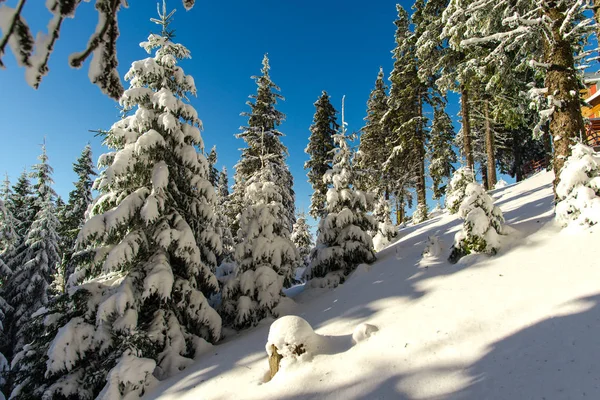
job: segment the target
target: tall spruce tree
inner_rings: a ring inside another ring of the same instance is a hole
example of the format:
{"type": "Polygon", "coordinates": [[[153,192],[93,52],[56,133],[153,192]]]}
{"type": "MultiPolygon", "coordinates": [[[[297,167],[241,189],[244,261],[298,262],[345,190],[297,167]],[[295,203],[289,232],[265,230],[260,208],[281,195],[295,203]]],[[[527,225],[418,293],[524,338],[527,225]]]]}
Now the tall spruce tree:
{"type": "Polygon", "coordinates": [[[380,68],[375,84],[375,88],[371,91],[367,105],[367,115],[364,119],[366,124],[361,130],[359,149],[360,157],[358,161],[358,168],[362,171],[363,177],[361,184],[365,189],[380,193],[384,193],[388,199],[391,188],[382,168],[388,156],[388,150],[386,146],[386,141],[388,137],[387,132],[383,123],[383,119],[388,109],[387,87],[384,81],[384,73],[382,68],[380,68]]]}
{"type": "Polygon", "coordinates": [[[91,146],[87,144],[79,157],[73,165],[73,170],[76,174],[78,178],[74,184],[75,188],[69,193],[68,201],[62,214],[60,234],[61,238],[62,262],[65,277],[68,277],[73,271],[73,265],[69,263],[73,253],[77,236],[85,220],[85,214],[93,199],[92,194],[93,178],[96,174],[93,163],[91,146]]]}
{"type": "Polygon", "coordinates": [[[162,14],[151,20],[161,26],[161,34],[152,34],[141,46],[154,56],[133,63],[125,78],[131,83],[119,102],[127,110],[136,108],[135,112],[115,123],[105,135],[104,143],[114,151],[100,156],[99,164],[102,170],[93,187],[101,192],[90,209],[89,217],[78,236],[77,270],[69,277],[70,290],[36,318],[42,333],[17,357],[15,397],[26,399],[35,398],[123,399],[142,395],[151,383],[177,372],[191,363],[196,351],[206,340],[215,341],[220,337],[221,320],[206,298],[217,289],[218,283],[212,271],[221,242],[213,230],[215,192],[208,179],[208,164],[203,154],[197,152],[194,146],[201,145],[200,121],[194,108],[187,103],[187,95],[196,93],[194,82],[176,63],[191,56],[184,46],[173,42],[173,31],[168,29],[173,12],[167,13],[163,2],[162,14]]]}
{"type": "Polygon", "coordinates": [[[257,83],[257,93],[250,96],[251,100],[246,103],[250,108],[250,112],[244,112],[240,115],[248,117],[248,123],[237,136],[245,141],[247,147],[242,150],[241,158],[235,167],[236,171],[234,177],[235,181],[230,206],[230,216],[233,220],[233,230],[235,234],[239,226],[239,218],[242,212],[248,205],[245,201],[245,190],[249,180],[256,173],[261,170],[261,156],[265,157],[265,161],[273,165],[273,179],[281,188],[282,203],[285,209],[283,224],[288,224],[288,231],[291,231],[295,218],[295,195],[293,189],[293,178],[286,163],[288,151],[281,141],[283,133],[277,129],[285,119],[285,115],[276,109],[277,101],[284,98],[279,94],[280,88],[270,79],[270,67],[268,57],[265,53],[262,63],[261,76],[251,76],[257,83]]]}
{"type": "Polygon", "coordinates": [[[330,102],[330,96],[324,90],[320,97],[314,104],[316,110],[313,118],[313,122],[309,129],[311,133],[305,152],[310,156],[309,160],[305,163],[304,168],[308,170],[308,182],[312,185],[313,191],[309,213],[315,219],[321,218],[325,216],[325,205],[328,186],[323,180],[323,176],[331,167],[332,151],[334,147],[333,138],[339,127],[336,116],[337,112],[330,102]]]}
{"type": "Polygon", "coordinates": [[[218,176],[216,191],[217,199],[215,206],[216,222],[217,231],[221,238],[222,246],[222,250],[218,258],[217,266],[225,262],[232,262],[235,243],[230,227],[230,223],[227,212],[229,205],[229,195],[227,169],[224,166],[218,176]]]}
{"type": "Polygon", "coordinates": [[[429,172],[432,182],[433,199],[438,200],[446,193],[446,185],[443,185],[444,180],[448,180],[454,170],[453,163],[457,163],[457,157],[452,146],[455,134],[453,125],[451,119],[442,107],[434,109],[434,116],[430,134],[430,140],[428,144],[429,172]]]}
{"type": "Polygon", "coordinates": [[[226,324],[239,329],[255,325],[261,320],[270,316],[278,317],[276,307],[283,295],[282,289],[293,284],[293,269],[298,265],[300,257],[297,249],[290,239],[291,233],[287,223],[286,210],[281,193],[286,190],[277,183],[276,164],[268,162],[266,158],[261,155],[262,168],[249,179],[244,201],[249,205],[242,211],[238,236],[238,243],[235,249],[235,259],[237,266],[235,278],[228,280],[223,289],[223,301],[222,308],[226,324]]]}
{"type": "Polygon", "coordinates": [[[7,174],[0,188],[0,201],[2,201],[2,208],[0,214],[0,262],[3,262],[2,257],[4,253],[12,249],[18,238],[16,230],[17,226],[17,221],[9,207],[7,205],[10,198],[13,192],[10,186],[11,185],[7,174]]]}
{"type": "Polygon", "coordinates": [[[60,258],[59,251],[59,238],[58,234],[59,224],[55,204],[56,194],[52,187],[53,182],[52,178],[53,168],[49,165],[45,144],[42,147],[42,153],[39,157],[40,163],[33,165],[33,174],[37,179],[34,190],[36,214],[25,241],[25,248],[21,264],[13,269],[13,273],[5,288],[5,296],[14,310],[9,315],[11,343],[14,351],[20,351],[25,343],[34,338],[30,336],[31,315],[40,308],[48,304],[48,289],[60,258]]]}
{"type": "Polygon", "coordinates": [[[372,197],[369,193],[359,190],[354,186],[355,176],[353,169],[352,151],[349,146],[344,120],[344,108],[342,99],[342,123],[339,131],[334,137],[335,148],[332,168],[325,175],[325,181],[331,185],[327,193],[326,216],[319,221],[317,244],[311,257],[311,261],[307,275],[318,286],[334,286],[343,281],[346,275],[354,270],[361,263],[369,263],[375,260],[372,240],[369,234],[377,228],[374,218],[367,213],[371,206],[372,197]]]}
{"type": "MultiPolygon", "coordinates": [[[[9,338],[5,333],[5,321],[6,315],[12,311],[12,308],[4,298],[4,287],[12,272],[2,260],[2,251],[0,247],[0,398],[4,398],[7,391],[8,376],[10,368],[10,364],[4,354],[5,350],[10,344],[9,338]]],[[[0,244],[10,241],[10,236],[7,240],[6,234],[7,222],[10,220],[7,214],[9,213],[5,204],[6,192],[3,191],[3,197],[0,201],[0,244]]],[[[8,188],[10,188],[8,183],[8,188]]]]}
{"type": "Polygon", "coordinates": [[[427,213],[425,177],[425,146],[427,138],[426,123],[423,113],[424,104],[428,99],[428,92],[427,88],[420,79],[418,73],[418,61],[416,55],[416,35],[410,29],[411,22],[406,10],[397,4],[398,18],[395,22],[397,28],[395,36],[396,46],[393,52],[394,66],[389,78],[391,82],[390,93],[388,100],[388,111],[385,115],[384,122],[387,131],[391,132],[388,141],[389,156],[384,165],[395,178],[397,188],[404,186],[409,182],[416,188],[417,208],[413,216],[413,221],[420,222],[427,219],[427,213]]]}
{"type": "Polygon", "coordinates": [[[213,146],[207,156],[207,161],[209,165],[209,180],[215,189],[218,185],[219,171],[215,166],[218,158],[216,150],[216,146],[213,146]]]}

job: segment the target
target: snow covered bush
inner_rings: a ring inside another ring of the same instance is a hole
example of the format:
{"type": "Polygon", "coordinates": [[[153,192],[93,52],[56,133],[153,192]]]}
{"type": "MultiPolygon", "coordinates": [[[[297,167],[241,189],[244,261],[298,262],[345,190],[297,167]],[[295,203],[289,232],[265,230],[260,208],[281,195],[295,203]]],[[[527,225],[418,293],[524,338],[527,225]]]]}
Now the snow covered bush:
{"type": "Polygon", "coordinates": [[[467,167],[461,167],[454,172],[450,181],[447,186],[446,192],[445,207],[453,214],[458,212],[463,200],[466,196],[465,191],[466,187],[471,183],[475,182],[473,171],[467,167]]]}
{"type": "Polygon", "coordinates": [[[462,230],[457,232],[449,261],[455,263],[463,256],[473,253],[480,253],[495,254],[500,246],[500,241],[499,237],[505,233],[504,225],[504,218],[500,209],[493,204],[493,199],[488,195],[483,187],[476,183],[469,183],[464,190],[465,197],[460,206],[458,211],[460,217],[464,220],[462,230]]]}
{"type": "Polygon", "coordinates": [[[397,235],[397,229],[393,224],[390,217],[391,212],[389,202],[381,195],[375,206],[373,215],[376,220],[377,226],[373,239],[374,250],[377,252],[381,250],[389,244],[397,235]]]}
{"type": "Polygon", "coordinates": [[[328,170],[322,180],[331,185],[327,192],[327,201],[325,206],[326,216],[319,221],[317,245],[311,256],[311,262],[307,272],[308,279],[322,279],[335,285],[340,282],[360,264],[375,262],[375,254],[373,250],[373,241],[368,232],[374,232],[377,228],[374,217],[367,214],[372,202],[372,196],[368,193],[356,189],[354,180],[355,176],[352,169],[352,153],[348,144],[344,119],[344,110],[342,104],[342,129],[333,138],[335,144],[332,169],[328,170]]]}
{"type": "Polygon", "coordinates": [[[422,254],[424,258],[425,257],[433,258],[438,257],[441,253],[443,248],[441,241],[437,235],[432,235],[428,236],[426,244],[422,254]]]}
{"type": "Polygon", "coordinates": [[[562,226],[575,225],[591,226],[600,222],[600,155],[591,148],[582,144],[577,144],[572,147],[572,154],[566,161],[560,175],[560,182],[555,189],[558,197],[558,202],[556,206],[556,219],[562,226]]]}
{"type": "Polygon", "coordinates": [[[190,52],[183,46],[172,42],[168,23],[172,13],[153,20],[162,26],[162,34],[152,34],[140,45],[149,53],[155,51],[154,56],[133,63],[125,77],[131,84],[120,98],[120,105],[129,112],[105,133],[104,142],[112,151],[101,156],[98,163],[102,170],[93,187],[101,193],[90,208],[88,217],[77,238],[76,268],[68,281],[67,292],[36,314],[34,339],[12,360],[16,386],[12,397],[20,399],[36,398],[121,399],[142,395],[157,378],[162,379],[186,367],[206,340],[218,341],[221,330],[221,319],[206,299],[219,288],[213,272],[221,243],[214,231],[214,190],[208,179],[208,166],[205,157],[197,152],[195,146],[203,147],[200,131],[201,123],[194,108],[187,103],[187,95],[196,93],[194,82],[177,64],[178,60],[190,58],[190,52]]]}
{"type": "Polygon", "coordinates": [[[501,179],[499,180],[498,180],[494,186],[494,189],[498,189],[506,187],[508,184],[505,180],[501,179]]]}
{"type": "Polygon", "coordinates": [[[250,205],[241,214],[238,241],[235,251],[235,259],[237,266],[235,278],[228,280],[222,291],[222,311],[226,324],[239,329],[255,325],[261,320],[269,316],[277,316],[274,310],[281,298],[283,287],[292,285],[293,269],[299,264],[300,258],[298,251],[291,240],[286,215],[286,209],[282,202],[281,188],[274,180],[273,164],[266,163],[261,170],[249,180],[244,200],[250,205]]]}

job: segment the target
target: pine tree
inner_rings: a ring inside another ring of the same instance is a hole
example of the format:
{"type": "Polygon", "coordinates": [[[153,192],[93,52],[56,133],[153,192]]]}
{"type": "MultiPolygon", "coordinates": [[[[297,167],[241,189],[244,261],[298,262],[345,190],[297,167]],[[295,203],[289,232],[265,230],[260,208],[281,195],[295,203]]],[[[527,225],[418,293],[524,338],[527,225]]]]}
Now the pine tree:
{"type": "Polygon", "coordinates": [[[73,253],[77,236],[85,220],[85,215],[87,210],[93,199],[92,194],[93,178],[96,174],[93,163],[91,147],[88,143],[83,150],[80,156],[73,165],[73,170],[77,174],[78,178],[74,184],[75,188],[69,194],[68,202],[64,209],[63,218],[61,218],[61,234],[62,266],[66,278],[73,272],[73,265],[69,264],[73,253]]]}
{"type": "Polygon", "coordinates": [[[382,121],[388,109],[388,98],[386,93],[387,87],[384,82],[384,76],[383,69],[380,68],[375,84],[375,88],[371,91],[367,105],[367,115],[364,119],[366,124],[361,130],[359,149],[360,157],[358,161],[358,168],[362,170],[364,177],[362,185],[365,189],[380,193],[384,191],[388,198],[391,189],[381,167],[387,159],[388,155],[388,150],[386,146],[386,140],[388,136],[385,126],[382,121]]]}
{"type": "Polygon", "coordinates": [[[385,197],[385,195],[380,195],[375,205],[373,216],[376,220],[377,228],[373,233],[373,241],[374,249],[376,252],[381,250],[397,236],[397,229],[392,223],[390,215],[391,211],[389,202],[385,197]]]}
{"type": "Polygon", "coordinates": [[[385,115],[384,120],[385,130],[391,132],[388,141],[389,156],[384,165],[386,169],[390,171],[397,188],[411,184],[416,188],[417,200],[417,209],[413,217],[413,222],[420,222],[427,219],[426,188],[425,183],[425,144],[427,139],[426,120],[423,115],[423,108],[428,96],[426,87],[421,81],[418,74],[418,61],[416,57],[416,36],[410,29],[411,23],[407,11],[397,4],[398,18],[395,22],[397,28],[395,36],[396,46],[393,52],[394,56],[394,67],[389,78],[391,85],[388,100],[388,111],[385,115]]]}
{"type": "Polygon", "coordinates": [[[151,19],[162,27],[161,34],[152,34],[140,45],[155,56],[134,62],[125,77],[131,84],[119,101],[124,110],[137,110],[114,124],[104,137],[104,144],[114,151],[100,156],[99,165],[103,169],[93,185],[101,194],[91,205],[89,216],[77,238],[77,268],[69,279],[70,290],[51,304],[46,312],[36,316],[41,334],[16,357],[17,383],[13,396],[20,398],[84,398],[119,399],[142,395],[152,383],[179,371],[191,363],[195,352],[206,340],[215,341],[220,338],[221,320],[206,298],[217,289],[218,283],[212,271],[221,242],[213,230],[215,192],[208,179],[208,164],[202,153],[197,153],[195,146],[201,145],[200,121],[194,108],[187,104],[187,95],[196,93],[194,82],[176,63],[191,56],[184,46],[172,42],[173,32],[167,28],[174,12],[167,13],[164,4],[160,19],[151,19]]]}
{"type": "Polygon", "coordinates": [[[309,160],[305,163],[304,168],[308,170],[308,181],[311,185],[313,189],[309,214],[315,219],[324,217],[325,213],[325,205],[328,186],[323,180],[323,176],[331,167],[331,152],[334,148],[333,137],[339,127],[336,116],[337,112],[330,102],[330,96],[324,90],[320,97],[314,104],[316,110],[313,118],[313,122],[309,129],[311,133],[305,152],[310,156],[309,160]]]}
{"type": "MultiPolygon", "coordinates": [[[[5,398],[6,388],[8,381],[8,374],[10,369],[10,365],[7,359],[3,353],[8,345],[10,346],[9,339],[5,333],[5,322],[6,314],[12,312],[12,308],[4,298],[4,286],[10,277],[12,272],[3,261],[1,257],[2,253],[0,250],[0,398],[5,398]]],[[[7,192],[2,191],[2,199],[0,199],[0,244],[7,241],[6,233],[7,229],[6,221],[10,220],[8,216],[8,211],[5,205],[5,200],[7,192]]],[[[10,189],[9,183],[6,187],[10,189]]]]}
{"type": "Polygon", "coordinates": [[[298,251],[291,240],[286,215],[287,211],[283,203],[282,192],[286,190],[277,184],[276,164],[268,162],[265,158],[261,157],[264,166],[249,179],[244,201],[249,206],[241,213],[238,241],[235,251],[235,258],[237,269],[235,278],[228,280],[223,289],[223,310],[227,324],[239,329],[255,325],[261,320],[270,316],[278,317],[276,307],[283,295],[282,290],[284,286],[290,286],[293,282],[293,269],[301,262],[298,251]]]}
{"type": "Polygon", "coordinates": [[[466,189],[469,184],[475,182],[474,171],[467,167],[461,167],[455,171],[447,185],[445,204],[446,208],[453,214],[458,212],[461,205],[466,195],[466,189]]]}
{"type": "Polygon", "coordinates": [[[7,174],[6,177],[0,189],[0,201],[2,201],[2,208],[0,214],[0,262],[3,262],[2,257],[4,253],[12,249],[18,239],[16,229],[18,220],[16,220],[7,204],[12,194],[12,190],[10,186],[11,185],[7,174]]]}
{"type": "Polygon", "coordinates": [[[296,269],[300,272],[295,274],[296,278],[303,275],[310,262],[310,254],[314,246],[314,242],[313,237],[310,231],[310,227],[306,220],[306,215],[302,212],[297,215],[291,236],[291,240],[298,250],[300,257],[300,262],[296,269]]]}
{"type": "Polygon", "coordinates": [[[35,207],[38,211],[26,237],[24,254],[20,265],[12,269],[13,273],[4,290],[5,296],[14,310],[10,315],[10,333],[12,345],[15,352],[20,351],[25,343],[32,339],[29,329],[31,315],[39,309],[48,303],[48,289],[60,258],[58,244],[59,240],[58,231],[59,225],[55,203],[56,194],[52,187],[53,182],[52,177],[53,169],[48,163],[45,143],[42,147],[42,153],[39,157],[40,163],[33,166],[33,174],[37,179],[34,189],[35,193],[35,207]]]}
{"type": "Polygon", "coordinates": [[[352,152],[349,146],[344,122],[343,105],[342,106],[342,124],[340,130],[334,137],[335,148],[332,168],[325,175],[324,180],[331,185],[327,193],[326,216],[319,221],[317,245],[311,257],[311,262],[307,276],[317,285],[336,285],[344,280],[346,275],[350,273],[361,263],[369,263],[375,260],[372,239],[368,232],[374,231],[376,227],[374,218],[366,213],[371,207],[372,198],[370,194],[356,189],[354,185],[355,176],[352,163],[352,152]]]}
{"type": "Polygon", "coordinates": [[[452,146],[455,134],[453,125],[450,118],[443,108],[436,108],[434,111],[434,116],[430,134],[430,140],[428,144],[429,174],[432,180],[433,199],[438,200],[446,193],[446,186],[442,184],[445,179],[449,179],[454,169],[453,164],[457,162],[457,158],[452,146]]]}
{"type": "Polygon", "coordinates": [[[209,165],[209,180],[213,186],[214,187],[216,188],[218,184],[219,172],[217,168],[215,167],[218,158],[216,150],[216,146],[213,146],[210,152],[206,158],[209,165]]]}
{"type": "Polygon", "coordinates": [[[278,100],[284,100],[279,93],[280,89],[270,78],[270,67],[268,57],[265,53],[262,64],[262,75],[251,77],[257,82],[257,94],[250,96],[251,100],[246,103],[252,110],[241,114],[248,117],[248,126],[242,128],[242,132],[236,136],[243,139],[248,146],[242,150],[241,158],[235,167],[236,171],[229,216],[233,222],[232,230],[235,234],[239,226],[239,220],[241,213],[248,205],[244,200],[246,187],[250,178],[261,169],[260,155],[264,155],[268,163],[273,164],[274,181],[281,187],[282,203],[286,211],[284,215],[284,223],[288,225],[288,232],[295,221],[295,195],[293,189],[293,178],[285,162],[288,152],[280,138],[284,135],[278,129],[286,116],[275,108],[278,100]]]}
{"type": "Polygon", "coordinates": [[[217,195],[216,208],[216,221],[217,231],[221,237],[222,247],[222,251],[218,258],[217,265],[221,265],[224,262],[232,262],[235,243],[230,227],[230,222],[227,214],[227,210],[229,206],[229,195],[227,171],[226,167],[223,167],[218,177],[216,191],[217,195]]]}
{"type": "Polygon", "coordinates": [[[504,219],[503,215],[499,207],[494,206],[492,197],[488,195],[483,187],[477,183],[473,182],[468,184],[465,189],[465,197],[460,206],[459,211],[459,215],[464,221],[462,230],[456,234],[455,240],[449,260],[450,262],[455,263],[464,256],[473,253],[485,253],[495,255],[500,246],[500,235],[505,234],[504,219]]]}

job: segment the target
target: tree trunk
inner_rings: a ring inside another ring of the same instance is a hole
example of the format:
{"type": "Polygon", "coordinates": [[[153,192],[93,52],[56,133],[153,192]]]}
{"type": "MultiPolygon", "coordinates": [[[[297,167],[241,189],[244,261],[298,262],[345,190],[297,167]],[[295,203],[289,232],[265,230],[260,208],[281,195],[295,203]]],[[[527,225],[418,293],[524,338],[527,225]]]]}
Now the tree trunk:
{"type": "Polygon", "coordinates": [[[474,161],[471,142],[470,116],[469,103],[469,95],[468,90],[464,82],[461,86],[461,100],[462,122],[463,144],[463,152],[466,158],[466,165],[474,171],[474,161]]]}
{"type": "Polygon", "coordinates": [[[524,166],[522,160],[520,143],[515,140],[513,144],[514,164],[514,172],[516,177],[516,181],[519,182],[523,180],[523,168],[524,166]]]}
{"type": "Polygon", "coordinates": [[[542,139],[543,141],[544,151],[544,155],[545,167],[547,168],[551,165],[552,159],[552,147],[549,123],[546,123],[544,127],[544,131],[542,139]]]}
{"type": "Polygon", "coordinates": [[[496,184],[497,178],[496,174],[495,149],[495,141],[494,134],[492,130],[491,125],[489,114],[489,101],[485,100],[484,106],[485,110],[485,140],[487,159],[487,189],[492,190],[496,184]]]}
{"type": "Polygon", "coordinates": [[[570,146],[584,130],[584,126],[580,108],[579,89],[574,63],[573,51],[568,40],[564,38],[560,31],[566,11],[565,6],[558,7],[548,3],[543,10],[544,14],[552,23],[552,35],[553,39],[551,43],[546,42],[544,47],[546,54],[546,61],[550,66],[546,74],[545,83],[549,93],[554,95],[556,104],[562,104],[562,106],[556,106],[550,122],[550,131],[553,137],[554,145],[554,161],[553,166],[555,174],[554,190],[560,181],[559,175],[565,161],[571,154],[570,146]]]}
{"type": "Polygon", "coordinates": [[[488,171],[487,164],[485,163],[481,163],[480,168],[481,166],[481,170],[483,186],[486,190],[490,190],[488,176],[488,171]]]}
{"type": "Polygon", "coordinates": [[[418,109],[419,123],[417,124],[416,147],[416,151],[418,152],[417,179],[416,185],[417,199],[417,211],[419,211],[423,219],[420,221],[427,219],[426,181],[425,183],[425,150],[424,129],[422,121],[423,115],[422,97],[419,94],[419,111],[418,109]]]}

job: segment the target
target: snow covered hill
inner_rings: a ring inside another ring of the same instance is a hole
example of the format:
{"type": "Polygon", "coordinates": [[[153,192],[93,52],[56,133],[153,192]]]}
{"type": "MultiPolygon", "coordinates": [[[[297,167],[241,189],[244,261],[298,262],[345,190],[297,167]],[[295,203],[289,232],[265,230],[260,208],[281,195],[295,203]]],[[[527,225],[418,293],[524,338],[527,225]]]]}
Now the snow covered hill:
{"type": "Polygon", "coordinates": [[[282,370],[269,383],[262,383],[269,368],[265,348],[271,321],[267,321],[255,328],[230,337],[199,356],[198,362],[176,376],[161,383],[146,399],[530,399],[600,399],[600,227],[578,232],[560,230],[553,221],[552,173],[541,173],[521,183],[494,190],[493,196],[504,213],[507,224],[516,230],[512,241],[495,256],[469,255],[453,266],[446,261],[454,235],[461,225],[454,215],[441,214],[426,222],[402,230],[400,240],[378,253],[378,261],[369,267],[360,267],[347,282],[334,290],[306,290],[296,295],[289,313],[305,318],[319,334],[328,336],[326,348],[308,362],[291,364],[282,370]],[[437,233],[445,245],[439,258],[423,259],[421,255],[428,236],[437,233]],[[361,323],[373,324],[380,329],[369,338],[354,345],[352,338],[353,330],[361,323]]]}

